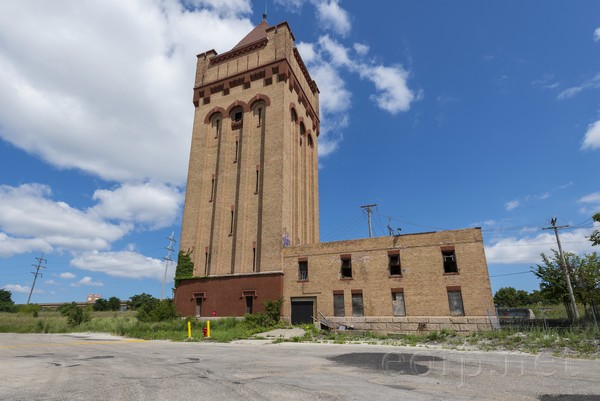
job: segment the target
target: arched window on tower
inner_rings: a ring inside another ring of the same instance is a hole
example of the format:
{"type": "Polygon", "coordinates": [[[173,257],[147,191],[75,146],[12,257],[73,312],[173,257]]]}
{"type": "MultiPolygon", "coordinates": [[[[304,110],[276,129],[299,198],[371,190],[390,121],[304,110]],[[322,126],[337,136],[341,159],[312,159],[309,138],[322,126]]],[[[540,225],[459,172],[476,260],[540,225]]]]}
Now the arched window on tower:
{"type": "Polygon", "coordinates": [[[263,124],[264,120],[265,112],[265,103],[262,101],[257,101],[253,106],[253,114],[256,118],[257,123],[257,127],[259,127],[263,124]]]}
{"type": "Polygon", "coordinates": [[[212,128],[212,132],[214,133],[214,138],[218,138],[219,137],[221,133],[222,117],[220,113],[216,113],[211,117],[210,124],[212,128]]]}
{"type": "Polygon", "coordinates": [[[243,123],[243,110],[241,107],[237,107],[232,110],[230,117],[231,118],[232,130],[240,129],[242,127],[243,123]]]}

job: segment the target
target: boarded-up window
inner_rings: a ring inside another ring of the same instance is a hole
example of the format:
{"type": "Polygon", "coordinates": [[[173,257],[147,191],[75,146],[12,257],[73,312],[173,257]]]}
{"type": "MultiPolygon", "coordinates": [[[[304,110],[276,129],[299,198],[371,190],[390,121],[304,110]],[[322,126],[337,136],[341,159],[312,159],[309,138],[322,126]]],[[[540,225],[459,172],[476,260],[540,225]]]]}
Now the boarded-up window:
{"type": "Polygon", "coordinates": [[[362,293],[355,293],[353,294],[352,295],[352,316],[364,316],[364,312],[363,299],[362,293]]]}
{"type": "Polygon", "coordinates": [[[334,294],[334,316],[338,317],[342,317],[345,316],[344,299],[344,295],[345,294],[342,293],[338,294],[334,294]]]}
{"type": "Polygon", "coordinates": [[[393,315],[396,316],[406,316],[405,304],[404,299],[404,293],[402,292],[392,292],[392,307],[393,315]]]}
{"type": "Polygon", "coordinates": [[[450,316],[464,316],[464,310],[461,291],[459,290],[448,290],[448,296],[450,312],[450,316]]]}

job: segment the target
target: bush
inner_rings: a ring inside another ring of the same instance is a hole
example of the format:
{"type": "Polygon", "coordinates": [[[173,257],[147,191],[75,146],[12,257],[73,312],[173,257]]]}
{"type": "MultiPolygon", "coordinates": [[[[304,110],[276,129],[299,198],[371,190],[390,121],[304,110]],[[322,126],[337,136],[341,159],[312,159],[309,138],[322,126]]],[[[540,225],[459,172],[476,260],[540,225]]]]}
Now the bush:
{"type": "Polygon", "coordinates": [[[34,317],[38,317],[37,316],[42,309],[42,307],[38,304],[26,304],[22,305],[19,305],[17,310],[19,313],[30,314],[34,315],[34,317]]]}
{"type": "Polygon", "coordinates": [[[143,307],[147,304],[150,303],[155,304],[153,303],[158,302],[158,299],[149,294],[145,293],[141,293],[130,297],[130,300],[128,301],[128,305],[131,309],[135,310],[139,309],[143,307]]]}
{"type": "Polygon", "coordinates": [[[275,326],[279,323],[280,319],[281,307],[283,303],[283,299],[280,299],[273,300],[268,300],[263,303],[265,311],[246,315],[244,322],[249,329],[253,331],[259,331],[271,328],[275,326]]]}
{"type": "Polygon", "coordinates": [[[68,304],[63,304],[58,308],[61,315],[65,316],[69,325],[74,326],[80,325],[81,323],[89,321],[91,318],[91,311],[87,308],[81,308],[74,302],[68,304]]]}
{"type": "Polygon", "coordinates": [[[158,322],[162,321],[171,320],[180,317],[176,311],[175,306],[171,299],[166,299],[162,301],[155,300],[155,302],[148,302],[138,309],[137,318],[139,321],[146,322],[158,322]]]}
{"type": "Polygon", "coordinates": [[[17,310],[12,299],[12,294],[9,290],[0,289],[0,312],[16,312],[17,310]]]}

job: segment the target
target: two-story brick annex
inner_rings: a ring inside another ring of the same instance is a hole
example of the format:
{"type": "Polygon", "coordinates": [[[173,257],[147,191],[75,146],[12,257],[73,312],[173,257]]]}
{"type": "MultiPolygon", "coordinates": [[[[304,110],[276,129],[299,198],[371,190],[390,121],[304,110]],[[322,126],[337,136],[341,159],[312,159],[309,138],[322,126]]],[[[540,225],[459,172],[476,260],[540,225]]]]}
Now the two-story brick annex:
{"type": "Polygon", "coordinates": [[[177,310],[184,316],[238,316],[263,310],[263,301],[283,298],[282,318],[293,323],[311,322],[320,314],[331,320],[363,329],[391,332],[452,328],[463,332],[489,327],[489,317],[495,314],[481,232],[478,228],[323,243],[319,242],[318,151],[319,126],[319,91],[294,44],[295,38],[286,22],[271,26],[264,20],[230,51],[219,55],[213,50],[198,55],[193,101],[195,112],[180,248],[184,252],[190,251],[194,267],[193,278],[182,280],[174,293],[177,310]]]}

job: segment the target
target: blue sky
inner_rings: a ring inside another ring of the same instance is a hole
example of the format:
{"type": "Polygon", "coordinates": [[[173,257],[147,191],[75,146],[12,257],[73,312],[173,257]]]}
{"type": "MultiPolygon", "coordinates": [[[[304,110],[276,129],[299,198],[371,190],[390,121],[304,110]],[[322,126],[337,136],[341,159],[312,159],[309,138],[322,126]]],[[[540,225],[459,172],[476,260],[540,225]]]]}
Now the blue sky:
{"type": "MultiPolygon", "coordinates": [[[[592,231],[591,215],[600,211],[600,2],[594,1],[421,1],[379,2],[316,0],[275,0],[268,3],[268,23],[288,21],[296,37],[296,43],[321,92],[320,178],[321,241],[367,237],[367,220],[359,205],[375,202],[374,234],[386,236],[388,224],[407,233],[482,226],[493,290],[508,285],[531,291],[539,286],[528,268],[539,261],[539,254],[556,247],[552,233],[542,229],[552,216],[571,228],[560,231],[565,250],[577,253],[594,251],[585,237],[592,231]]],[[[31,266],[42,253],[47,260],[31,302],[83,301],[89,292],[124,298],[143,292],[160,296],[168,235],[179,237],[193,114],[192,93],[196,54],[215,48],[219,54],[230,49],[260,21],[265,2],[201,0],[129,1],[25,1],[0,3],[0,261],[0,287],[11,290],[16,303],[25,303],[33,279],[31,266]]],[[[169,295],[174,271],[170,268],[166,288],[169,295]]]]}

